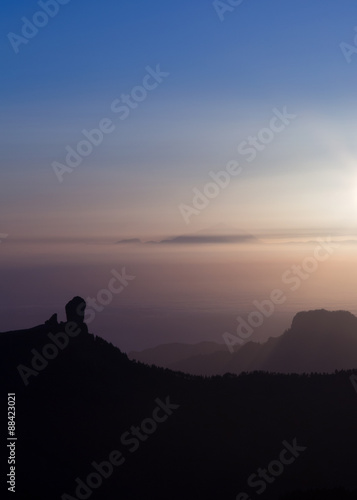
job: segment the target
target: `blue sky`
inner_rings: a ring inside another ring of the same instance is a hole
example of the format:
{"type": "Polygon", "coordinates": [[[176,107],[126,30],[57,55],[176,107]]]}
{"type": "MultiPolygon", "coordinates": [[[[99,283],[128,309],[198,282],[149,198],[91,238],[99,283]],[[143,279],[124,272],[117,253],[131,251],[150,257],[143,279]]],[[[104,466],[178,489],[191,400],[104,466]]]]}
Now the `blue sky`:
{"type": "MultiPolygon", "coordinates": [[[[264,182],[291,188],[288,198],[297,202],[288,210],[297,211],[301,193],[293,190],[304,173],[310,175],[306,193],[306,212],[314,205],[312,198],[319,189],[326,187],[326,207],[334,186],[339,200],[357,181],[354,172],[357,55],[348,65],[338,45],[343,41],[353,44],[357,14],[355,1],[301,0],[264,2],[246,0],[231,12],[226,12],[222,23],[210,1],[151,2],[139,1],[77,2],[70,0],[34,37],[15,54],[7,38],[8,32],[21,33],[23,15],[30,20],[40,8],[37,2],[23,1],[5,3],[0,23],[2,67],[1,94],[3,100],[1,134],[2,208],[0,221],[4,232],[57,235],[51,225],[51,216],[62,211],[64,227],[70,213],[89,212],[93,234],[113,234],[117,227],[129,236],[148,230],[142,215],[151,219],[153,233],[168,234],[187,230],[176,207],[181,203],[189,203],[193,187],[206,184],[209,170],[219,170],[230,160],[237,157],[237,146],[250,134],[254,134],[269,123],[273,109],[286,107],[299,118],[245,171],[240,185],[221,196],[201,217],[194,218],[192,227],[198,229],[227,219],[234,199],[244,191],[250,195],[240,210],[247,211],[255,203],[256,217],[248,217],[245,226],[258,226],[259,213],[264,212],[264,195],[256,204],[252,199],[254,192],[264,190],[264,182]],[[64,161],[66,145],[74,146],[82,139],[81,130],[95,128],[103,117],[111,116],[111,102],[141,83],[148,65],[154,68],[157,64],[171,75],[123,122],[117,121],[116,129],[60,186],[51,168],[52,161],[64,161]],[[27,220],[22,227],[14,211],[21,211],[20,202],[25,203],[27,220]],[[249,191],[243,183],[253,183],[249,191]]],[[[332,217],[334,224],[341,224],[347,212],[351,213],[351,203],[344,208],[332,217]]],[[[314,227],[329,224],[325,207],[321,218],[314,216],[314,227]]],[[[272,226],[285,225],[271,212],[272,226]]],[[[295,224],[301,227],[308,222],[308,216],[295,224]]],[[[288,201],[282,196],[280,209],[288,201]]]]}
{"type": "Polygon", "coordinates": [[[26,15],[30,20],[39,7],[36,2],[22,1],[4,4],[1,24],[3,61],[7,71],[7,77],[1,86],[12,94],[20,93],[20,97],[35,97],[71,101],[87,92],[99,99],[123,86],[132,84],[146,65],[159,61],[174,73],[169,91],[194,98],[211,94],[218,97],[227,92],[236,96],[238,90],[244,93],[244,98],[263,99],[284,92],[284,96],[291,97],[298,91],[307,98],[321,98],[330,91],[335,96],[336,86],[352,91],[353,85],[346,80],[347,71],[340,56],[339,42],[353,40],[356,12],[355,1],[318,0],[312,3],[305,0],[264,2],[246,0],[232,12],[226,12],[224,22],[220,22],[211,2],[197,1],[194,6],[187,0],[172,4],[164,1],[157,1],[152,4],[142,1],[103,2],[88,1],[83,4],[69,0],[30,43],[22,46],[16,59],[6,37],[8,32],[19,33],[22,25],[21,17],[26,15]]]}

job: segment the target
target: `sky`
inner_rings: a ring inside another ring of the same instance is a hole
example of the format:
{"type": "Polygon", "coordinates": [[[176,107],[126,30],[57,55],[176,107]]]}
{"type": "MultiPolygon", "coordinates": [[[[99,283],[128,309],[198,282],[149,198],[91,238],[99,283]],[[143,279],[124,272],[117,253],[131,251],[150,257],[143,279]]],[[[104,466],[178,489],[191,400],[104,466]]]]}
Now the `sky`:
{"type": "MultiPolygon", "coordinates": [[[[114,315],[97,326],[114,332],[118,314],[131,307],[134,312],[125,325],[132,333],[116,342],[131,347],[163,341],[164,333],[156,337],[151,324],[149,338],[130,325],[140,306],[159,307],[158,322],[168,295],[176,312],[184,301],[187,315],[197,313],[196,303],[220,304],[220,312],[232,303],[242,304],[244,289],[235,290],[231,278],[244,266],[251,271],[252,297],[262,296],[262,275],[269,274],[269,266],[288,266],[301,259],[301,249],[295,247],[293,256],[286,247],[268,251],[260,249],[259,259],[245,263],[244,251],[236,261],[226,256],[239,253],[237,249],[203,245],[167,249],[148,246],[114,246],[118,240],[133,238],[154,242],[181,235],[212,232],[217,225],[227,224],[227,232],[247,233],[265,242],[310,240],[320,236],[350,240],[356,237],[357,193],[356,146],[357,9],[353,0],[289,0],[228,2],[183,0],[179,3],[134,1],[21,1],[5,3],[0,21],[2,72],[0,87],[2,99],[0,165],[0,266],[7,280],[2,286],[2,330],[27,325],[60,306],[73,295],[94,293],[101,288],[112,268],[131,267],[138,278],[110,306],[114,315]],[[219,280],[221,265],[229,267],[219,296],[204,283],[212,271],[210,282],[219,280]],[[200,287],[196,289],[189,266],[195,266],[200,287]],[[187,280],[177,287],[182,271],[187,280]],[[169,283],[166,276],[176,270],[169,283]],[[41,305],[46,311],[33,313],[41,305]],[[154,282],[159,292],[151,291],[154,282]]],[[[326,290],[338,286],[340,276],[345,276],[339,290],[350,290],[351,274],[335,263],[319,282],[319,303],[328,303],[326,290]]],[[[307,304],[316,293],[305,291],[301,296],[307,304]]],[[[201,327],[200,334],[190,333],[192,340],[205,337],[201,327]]],[[[268,287],[279,277],[283,269],[278,268],[268,287]]],[[[226,327],[218,319],[215,331],[226,327]]],[[[351,296],[341,305],[352,306],[351,296]]],[[[295,311],[302,302],[294,298],[295,311]]]]}

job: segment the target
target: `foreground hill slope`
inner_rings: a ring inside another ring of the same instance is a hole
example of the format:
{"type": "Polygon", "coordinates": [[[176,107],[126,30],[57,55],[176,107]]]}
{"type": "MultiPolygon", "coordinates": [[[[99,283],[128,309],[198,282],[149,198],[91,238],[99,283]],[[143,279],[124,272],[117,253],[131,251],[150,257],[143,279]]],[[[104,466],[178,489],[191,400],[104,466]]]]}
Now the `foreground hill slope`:
{"type": "MultiPolygon", "coordinates": [[[[48,346],[51,342],[48,327],[44,326],[26,331],[0,334],[1,389],[4,400],[8,392],[16,392],[16,483],[16,498],[31,500],[87,498],[136,500],[142,498],[169,499],[235,499],[240,492],[247,492],[246,498],[256,498],[258,487],[247,485],[247,478],[278,458],[286,442],[304,449],[271,483],[265,482],[264,499],[278,499],[297,490],[328,489],[328,493],[298,493],[298,499],[335,498],[332,488],[357,489],[355,466],[357,454],[357,396],[350,378],[353,372],[341,372],[330,375],[286,375],[255,373],[205,379],[148,366],[131,361],[119,350],[98,337],[83,333],[73,338],[55,355],[48,346]],[[91,476],[96,470],[94,465],[108,460],[115,449],[120,454],[123,464],[114,467],[107,478],[91,476]],[[31,367],[38,373],[25,378],[20,374],[19,365],[31,367]],[[86,490],[87,479],[98,486],[86,490]],[[52,359],[45,359],[44,352],[52,355],[52,359]],[[153,421],[154,414],[161,422],[153,421]]],[[[2,470],[7,470],[6,456],[2,458],[2,470]]],[[[350,498],[343,490],[337,498],[350,498]]],[[[3,438],[2,453],[7,448],[3,438]]]]}

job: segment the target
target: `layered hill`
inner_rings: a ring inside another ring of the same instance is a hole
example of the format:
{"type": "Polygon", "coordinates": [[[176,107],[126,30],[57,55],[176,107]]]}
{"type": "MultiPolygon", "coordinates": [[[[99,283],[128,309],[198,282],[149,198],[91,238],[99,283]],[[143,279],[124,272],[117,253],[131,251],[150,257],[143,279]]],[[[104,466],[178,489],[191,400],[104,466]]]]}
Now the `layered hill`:
{"type": "MultiPolygon", "coordinates": [[[[278,475],[265,482],[264,498],[277,500],[298,490],[303,492],[291,497],[300,499],[337,498],[333,488],[338,488],[338,499],[351,498],[345,490],[357,490],[355,467],[357,443],[357,395],[350,377],[357,372],[339,372],[329,375],[288,375],[259,373],[203,378],[145,365],[129,360],[125,354],[99,337],[70,328],[65,323],[57,332],[47,324],[30,330],[0,334],[0,384],[4,400],[7,393],[16,393],[16,498],[29,500],[89,498],[135,500],[139,498],[172,499],[255,499],[259,488],[251,477],[280,457],[283,449],[291,449],[286,456],[289,462],[278,475]],[[328,490],[320,493],[307,493],[313,489],[328,490]]],[[[3,435],[1,470],[8,470],[6,440],[3,435]]],[[[6,429],[5,411],[1,428],[6,429]]]]}
{"type": "Polygon", "coordinates": [[[346,311],[337,311],[315,310],[296,314],[289,329],[282,336],[271,338],[263,344],[248,341],[242,346],[231,353],[226,346],[206,353],[200,352],[198,344],[195,353],[189,347],[185,350],[181,344],[178,349],[182,353],[190,354],[174,361],[172,356],[165,359],[165,350],[159,347],[139,353],[130,354],[135,359],[142,359],[146,362],[193,374],[208,375],[223,374],[227,372],[237,374],[247,371],[262,370],[270,372],[289,373],[304,373],[321,372],[332,373],[336,370],[351,369],[356,366],[357,352],[357,318],[352,314],[346,311]]]}
{"type": "Polygon", "coordinates": [[[164,344],[141,351],[132,351],[128,353],[128,357],[146,364],[152,364],[169,368],[175,365],[180,366],[181,363],[190,358],[204,356],[219,352],[226,352],[227,348],[225,344],[221,344],[206,341],[195,344],[175,343],[164,344]]]}

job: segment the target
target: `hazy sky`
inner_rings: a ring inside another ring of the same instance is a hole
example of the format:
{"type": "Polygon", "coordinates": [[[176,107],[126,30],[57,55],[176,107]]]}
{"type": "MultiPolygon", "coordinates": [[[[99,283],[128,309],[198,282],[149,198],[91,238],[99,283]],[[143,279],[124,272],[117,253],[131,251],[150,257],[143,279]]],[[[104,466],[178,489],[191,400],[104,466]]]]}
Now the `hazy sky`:
{"type": "MultiPolygon", "coordinates": [[[[23,269],[23,273],[48,265],[40,283],[42,288],[54,287],[50,277],[56,265],[99,264],[109,271],[114,266],[112,249],[89,246],[95,243],[111,244],[122,238],[154,239],[202,231],[221,222],[257,236],[269,234],[290,237],[322,234],[347,237],[354,236],[357,211],[356,133],[357,13],[355,0],[276,0],[269,2],[245,0],[235,8],[224,2],[182,0],[178,2],[114,0],[52,3],[21,0],[4,4],[0,21],[2,72],[0,87],[2,99],[0,212],[1,268],[23,269]],[[100,127],[103,132],[91,134],[92,146],[85,135],[100,127]],[[78,240],[76,248],[66,246],[72,239],[78,240]],[[341,43],[350,44],[342,54],[341,43]],[[200,197],[206,188],[206,199],[200,197]]],[[[79,286],[68,267],[52,301],[45,290],[41,296],[57,306],[79,286]]],[[[11,279],[12,299],[24,305],[32,303],[18,288],[24,275],[11,279]]],[[[130,251],[117,258],[119,266],[130,263],[130,251]]],[[[152,259],[143,252],[134,262],[147,263],[152,259]]],[[[107,281],[97,273],[92,285],[107,281]]],[[[195,250],[191,262],[198,262],[201,250],[195,250]]],[[[172,261],[179,262],[182,256],[179,250],[172,261]]],[[[8,289],[3,288],[5,305],[8,301],[8,289]]],[[[258,290],[261,275],[254,277],[258,290]]],[[[215,263],[225,261],[222,253],[215,263]]]]}
{"type": "Polygon", "coordinates": [[[32,236],[133,236],[183,233],[222,221],[247,228],[354,226],[357,208],[356,127],[355,121],[357,54],[352,54],[349,65],[339,46],[342,41],[353,45],[357,13],[354,1],[306,0],[263,2],[247,0],[219,15],[212,2],[183,0],[179,3],[134,1],[76,2],[71,0],[26,43],[10,42],[8,33],[21,34],[24,16],[30,20],[41,9],[38,3],[29,1],[7,2],[0,21],[3,76],[1,83],[2,106],[0,230],[14,237],[32,236]],[[201,189],[210,181],[209,172],[222,170],[230,160],[239,160],[244,170],[201,212],[192,216],[188,228],[178,208],[180,204],[192,205],[193,188],[201,189]],[[80,131],[96,129],[103,118],[112,119],[115,128],[73,172],[64,174],[60,184],[51,166],[54,161],[65,163],[66,145],[75,148],[84,137],[80,131]],[[275,108],[282,110],[298,116],[249,162],[236,150],[243,141],[269,126],[275,108]],[[148,65],[154,70],[159,63],[162,72],[169,73],[123,121],[111,109],[112,102],[142,83],[148,65]]]}

